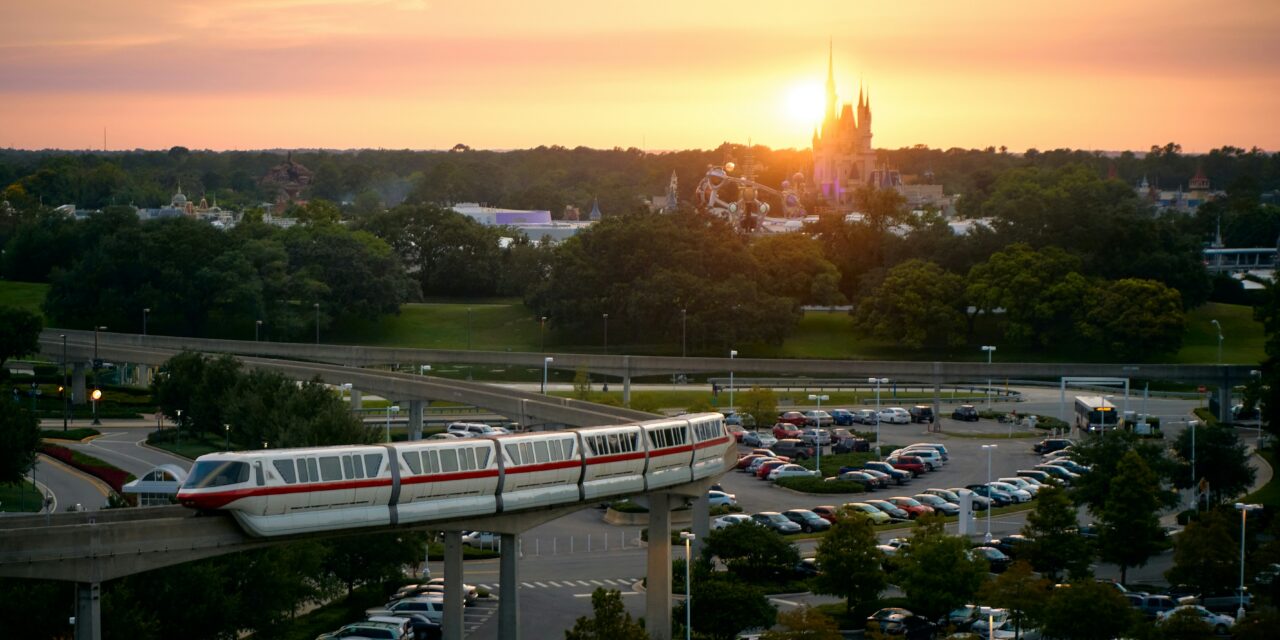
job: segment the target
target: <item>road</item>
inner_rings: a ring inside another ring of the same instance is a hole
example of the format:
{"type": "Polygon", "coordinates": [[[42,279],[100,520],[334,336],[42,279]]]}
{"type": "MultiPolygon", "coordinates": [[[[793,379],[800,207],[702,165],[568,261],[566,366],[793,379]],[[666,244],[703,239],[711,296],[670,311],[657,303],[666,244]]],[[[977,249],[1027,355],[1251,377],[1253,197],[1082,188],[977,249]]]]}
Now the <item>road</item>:
{"type": "MultiPolygon", "coordinates": [[[[141,446],[154,427],[149,421],[106,421],[100,428],[102,435],[85,443],[59,442],[63,446],[98,458],[140,477],[151,469],[161,464],[172,463],[189,470],[192,461],[169,453],[141,446]]],[[[35,479],[51,493],[55,502],[53,511],[64,511],[77,503],[87,510],[99,510],[105,505],[107,494],[100,482],[95,482],[89,475],[41,455],[34,471],[35,479]]],[[[49,429],[61,428],[61,420],[44,422],[41,427],[49,429]]]]}

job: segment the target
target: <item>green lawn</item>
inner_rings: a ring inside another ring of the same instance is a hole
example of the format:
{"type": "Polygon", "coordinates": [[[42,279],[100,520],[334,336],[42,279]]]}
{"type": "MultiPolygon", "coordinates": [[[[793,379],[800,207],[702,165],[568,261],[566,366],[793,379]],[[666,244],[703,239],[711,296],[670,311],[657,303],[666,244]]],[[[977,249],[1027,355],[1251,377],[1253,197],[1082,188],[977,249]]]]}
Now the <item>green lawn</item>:
{"type": "MultiPolygon", "coordinates": [[[[518,299],[470,303],[418,303],[402,305],[400,315],[386,316],[374,321],[360,320],[344,321],[334,328],[326,340],[340,343],[444,349],[464,349],[489,350],[538,351],[539,347],[539,323],[518,299]]],[[[548,331],[548,345],[554,336],[548,331]]]]}
{"type": "Polygon", "coordinates": [[[35,486],[30,482],[25,480],[19,485],[0,484],[0,512],[35,512],[39,510],[41,503],[41,498],[35,486]]]}
{"type": "Polygon", "coordinates": [[[41,314],[41,306],[49,286],[43,283],[29,283],[0,280],[0,306],[15,306],[29,310],[37,314],[41,314]]]}
{"type": "Polygon", "coordinates": [[[1244,498],[1244,502],[1262,504],[1273,508],[1280,505],[1280,479],[1275,475],[1277,460],[1276,454],[1271,450],[1261,450],[1260,454],[1272,468],[1273,472],[1272,479],[1260,489],[1244,498]]]}

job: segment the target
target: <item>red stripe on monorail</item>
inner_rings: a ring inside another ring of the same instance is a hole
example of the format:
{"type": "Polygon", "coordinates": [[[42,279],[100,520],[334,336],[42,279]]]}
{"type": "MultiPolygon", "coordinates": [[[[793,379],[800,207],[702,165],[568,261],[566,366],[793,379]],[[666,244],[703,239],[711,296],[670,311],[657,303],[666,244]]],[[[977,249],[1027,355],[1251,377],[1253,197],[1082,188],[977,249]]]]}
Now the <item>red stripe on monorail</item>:
{"type": "Polygon", "coordinates": [[[572,460],[508,467],[504,470],[506,474],[516,474],[555,470],[580,467],[581,465],[581,459],[572,460]]]}
{"type": "Polygon", "coordinates": [[[642,459],[647,455],[642,451],[629,453],[604,455],[598,456],[589,456],[587,459],[587,465],[593,465],[642,459]]]}
{"type": "Polygon", "coordinates": [[[671,455],[682,453],[690,453],[693,449],[693,445],[683,445],[681,446],[673,447],[665,449],[660,449],[650,452],[651,457],[671,455]]]}
{"type": "Polygon", "coordinates": [[[702,442],[695,445],[695,448],[700,449],[725,444],[728,442],[729,438],[727,437],[723,437],[721,438],[702,442]]]}
{"type": "Polygon", "coordinates": [[[483,469],[479,470],[444,473],[421,474],[402,476],[401,481],[402,485],[427,483],[428,482],[443,482],[465,480],[489,477],[497,477],[499,473],[497,469],[483,469]]]}

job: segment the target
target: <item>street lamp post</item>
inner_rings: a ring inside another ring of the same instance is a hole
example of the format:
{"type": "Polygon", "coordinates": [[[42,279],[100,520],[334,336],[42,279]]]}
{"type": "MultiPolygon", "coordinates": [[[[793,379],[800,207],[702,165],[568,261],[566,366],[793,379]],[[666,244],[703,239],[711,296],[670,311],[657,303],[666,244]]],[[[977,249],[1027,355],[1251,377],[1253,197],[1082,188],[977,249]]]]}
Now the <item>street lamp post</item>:
{"type": "Polygon", "coordinates": [[[549,364],[554,362],[554,358],[549,356],[544,358],[544,374],[542,383],[542,387],[541,391],[543,395],[546,395],[547,389],[549,364]]]}
{"type": "Polygon", "coordinates": [[[260,330],[263,323],[262,320],[255,320],[255,342],[258,342],[260,339],[260,330]]]}
{"type": "Polygon", "coordinates": [[[815,435],[816,457],[815,467],[821,478],[821,453],[822,449],[821,436],[822,432],[820,414],[822,401],[829,400],[829,395],[808,394],[808,400],[817,400],[817,407],[819,414],[815,414],[815,435]]]}
{"type": "Polygon", "coordinates": [[[683,308],[681,309],[682,315],[682,358],[687,356],[687,309],[683,308]]]}
{"type": "MultiPolygon", "coordinates": [[[[992,401],[991,397],[992,389],[992,381],[989,371],[987,389],[987,407],[990,411],[992,407],[992,401]]],[[[992,345],[983,345],[981,350],[986,352],[988,357],[988,365],[992,364],[992,353],[996,350],[996,346],[992,345]]]]}
{"type": "Polygon", "coordinates": [[[60,334],[62,341],[63,350],[61,367],[63,375],[63,380],[62,388],[64,432],[68,430],[69,394],[67,374],[67,338],[66,334],[60,334]]]}
{"type": "MultiPolygon", "coordinates": [[[[999,446],[995,444],[982,445],[982,449],[987,450],[988,458],[987,481],[989,486],[991,479],[991,469],[992,451],[999,446]]],[[[991,520],[991,511],[993,510],[994,502],[987,507],[987,530],[985,536],[985,542],[989,543],[992,539],[991,520]]]]}
{"type": "Polygon", "coordinates": [[[1214,319],[1210,321],[1215,327],[1217,331],[1217,364],[1222,365],[1222,349],[1224,338],[1221,326],[1218,320],[1214,319]]]}
{"type": "Polygon", "coordinates": [[[1192,509],[1199,510],[1199,501],[1196,468],[1196,438],[1195,429],[1198,421],[1193,419],[1190,423],[1191,431],[1191,487],[1190,485],[1192,505],[1190,505],[1192,509]]]}
{"type": "Polygon", "coordinates": [[[1233,506],[1241,512],[1241,533],[1240,556],[1240,576],[1238,598],[1239,604],[1236,619],[1238,622],[1245,616],[1244,599],[1244,584],[1245,538],[1247,514],[1250,511],[1262,509],[1262,504],[1255,504],[1235,503],[1233,506]]]}
{"type": "Polygon", "coordinates": [[[731,361],[730,366],[730,378],[729,393],[730,397],[729,406],[729,410],[733,412],[734,404],[734,375],[732,361],[738,353],[736,350],[730,350],[730,354],[729,356],[731,361]]]}
{"type": "Polygon", "coordinates": [[[547,318],[546,316],[540,316],[540,351],[545,353],[545,325],[547,318]]]}
{"type": "Polygon", "coordinates": [[[472,314],[472,308],[468,306],[467,311],[467,350],[471,350],[472,346],[471,334],[472,314]]]}
{"type": "Polygon", "coordinates": [[[95,388],[90,395],[92,401],[93,413],[92,425],[102,425],[99,419],[97,410],[98,402],[102,397],[102,393],[100,389],[95,388]]]}
{"type": "Polygon", "coordinates": [[[148,315],[151,309],[149,308],[143,308],[143,316],[142,331],[142,335],[146,336],[148,333],[147,329],[148,327],[148,315]]]}
{"type": "MultiPolygon", "coordinates": [[[[1261,416],[1258,414],[1257,427],[1257,440],[1256,449],[1262,449],[1262,443],[1261,416]]],[[[1249,374],[1258,381],[1259,387],[1261,387],[1261,370],[1251,370],[1249,374]]],[[[1255,413],[1261,411],[1256,403],[1254,409],[1255,413]]],[[[65,347],[65,336],[64,338],[64,349],[65,347]]]]}
{"type": "Polygon", "coordinates": [[[603,340],[604,354],[608,355],[609,351],[608,346],[608,325],[609,313],[603,313],[603,340]]]}
{"type": "Polygon", "coordinates": [[[691,564],[691,542],[696,538],[696,534],[688,532],[681,532],[681,539],[685,541],[686,555],[686,598],[685,602],[686,608],[686,640],[690,640],[691,636],[691,574],[690,570],[691,564]]]}
{"type": "Polygon", "coordinates": [[[319,303],[313,303],[313,307],[315,312],[315,344],[319,345],[320,329],[320,320],[319,303]]]}
{"type": "Polygon", "coordinates": [[[225,440],[224,449],[229,451],[229,434],[230,424],[224,424],[225,440]]]}
{"type": "Polygon", "coordinates": [[[400,409],[399,405],[388,405],[387,410],[386,433],[386,442],[391,442],[390,430],[391,414],[394,413],[398,413],[400,409]]]}
{"type": "Polygon", "coordinates": [[[889,383],[889,378],[869,378],[867,383],[874,383],[876,386],[876,449],[877,460],[880,456],[880,385],[889,383]]]}

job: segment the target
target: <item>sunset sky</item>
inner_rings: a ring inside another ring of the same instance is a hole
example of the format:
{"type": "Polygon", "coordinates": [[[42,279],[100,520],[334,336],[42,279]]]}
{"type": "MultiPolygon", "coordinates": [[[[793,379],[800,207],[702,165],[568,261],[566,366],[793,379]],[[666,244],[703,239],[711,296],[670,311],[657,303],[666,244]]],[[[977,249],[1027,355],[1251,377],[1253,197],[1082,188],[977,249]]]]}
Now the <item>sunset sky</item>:
{"type": "Polygon", "coordinates": [[[966,147],[1138,149],[1175,140],[1190,152],[1226,145],[1280,150],[1280,2],[1273,0],[1058,1],[998,0],[635,2],[380,0],[14,0],[0,8],[0,148],[101,148],[104,126],[109,149],[188,147],[218,149],[309,147],[447,148],[456,143],[496,149],[551,145],[666,149],[709,148],[726,141],[807,147],[820,113],[830,37],[841,101],[855,101],[859,80],[871,87],[876,147],[966,147]]]}

